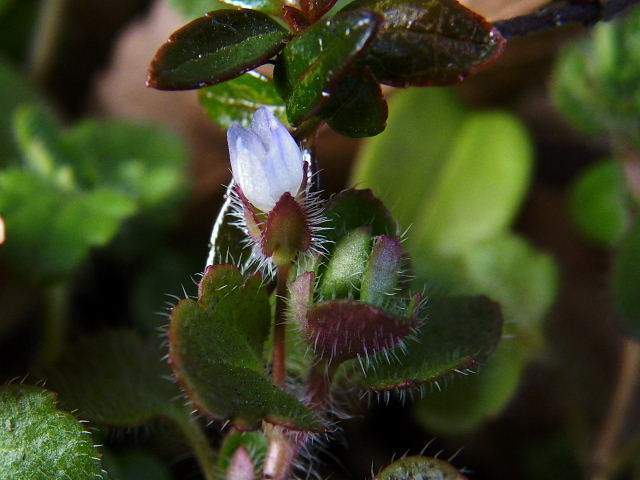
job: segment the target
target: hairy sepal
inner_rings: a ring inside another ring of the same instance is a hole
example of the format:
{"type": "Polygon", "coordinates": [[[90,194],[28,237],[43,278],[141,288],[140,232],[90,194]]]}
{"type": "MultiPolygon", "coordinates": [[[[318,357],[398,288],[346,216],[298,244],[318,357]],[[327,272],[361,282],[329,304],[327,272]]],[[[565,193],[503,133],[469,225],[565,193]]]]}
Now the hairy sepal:
{"type": "Polygon", "coordinates": [[[281,266],[290,264],[295,258],[298,252],[303,252],[308,250],[311,243],[311,234],[305,213],[302,207],[290,193],[286,192],[281,197],[269,214],[264,229],[261,242],[262,253],[267,257],[271,257],[276,265],[281,266]]]}

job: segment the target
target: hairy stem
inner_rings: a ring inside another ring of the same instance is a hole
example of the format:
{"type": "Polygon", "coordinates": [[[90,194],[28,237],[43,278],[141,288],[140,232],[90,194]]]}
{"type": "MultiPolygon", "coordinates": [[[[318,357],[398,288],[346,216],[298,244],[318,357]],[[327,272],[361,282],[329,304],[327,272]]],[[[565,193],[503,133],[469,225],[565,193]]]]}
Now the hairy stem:
{"type": "Polygon", "coordinates": [[[65,281],[48,287],[45,293],[45,303],[44,322],[38,362],[40,366],[49,366],[54,362],[62,351],[67,331],[69,299],[69,285],[65,281]]]}
{"type": "Polygon", "coordinates": [[[331,387],[336,369],[336,367],[329,365],[324,361],[319,361],[311,369],[307,383],[307,403],[316,411],[324,411],[329,403],[331,391],[331,387]]]}
{"type": "Polygon", "coordinates": [[[629,410],[640,375],[640,343],[626,337],[623,346],[621,368],[610,407],[596,442],[591,461],[592,473],[589,480],[607,480],[610,476],[610,469],[613,456],[629,410]]]}
{"type": "Polygon", "coordinates": [[[610,19],[617,15],[625,9],[640,2],[640,0],[596,0],[584,2],[578,2],[574,0],[566,0],[557,2],[553,2],[529,14],[495,22],[494,25],[506,39],[521,37],[555,27],[573,23],[592,24],[598,21],[610,19]]]}
{"type": "Polygon", "coordinates": [[[283,386],[286,379],[286,310],[287,280],[290,266],[279,266],[277,272],[276,302],[276,306],[274,322],[273,373],[274,383],[278,386],[283,386]]]}
{"type": "Polygon", "coordinates": [[[181,419],[177,422],[190,445],[205,477],[206,480],[214,480],[217,478],[216,455],[200,425],[195,418],[191,418],[187,421],[181,419]]]}
{"type": "Polygon", "coordinates": [[[45,82],[54,58],[54,53],[64,17],[64,13],[66,6],[68,0],[43,0],[35,28],[29,59],[29,69],[33,79],[36,83],[41,84],[45,82]]]}

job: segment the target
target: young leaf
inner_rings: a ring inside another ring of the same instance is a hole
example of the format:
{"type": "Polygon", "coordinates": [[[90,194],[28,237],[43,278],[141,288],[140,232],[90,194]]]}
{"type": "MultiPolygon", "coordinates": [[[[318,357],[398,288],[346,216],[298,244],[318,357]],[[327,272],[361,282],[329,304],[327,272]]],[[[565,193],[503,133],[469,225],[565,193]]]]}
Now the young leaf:
{"type": "Polygon", "coordinates": [[[375,476],[373,480],[454,480],[466,480],[466,477],[448,463],[439,459],[429,457],[415,456],[402,458],[388,466],[375,476]]]}
{"type": "Polygon", "coordinates": [[[222,128],[227,129],[234,124],[239,124],[246,128],[250,128],[255,111],[262,107],[269,107],[281,122],[286,122],[286,115],[285,106],[276,90],[272,80],[256,71],[251,71],[241,77],[213,86],[200,90],[199,95],[200,102],[204,107],[210,118],[222,128]]]}
{"type": "Polygon", "coordinates": [[[43,480],[96,479],[104,478],[98,453],[93,444],[88,431],[71,415],[56,408],[55,394],[47,390],[35,387],[20,385],[6,385],[0,387],[0,472],[0,478],[7,479],[43,480]]]}
{"type": "Polygon", "coordinates": [[[166,417],[180,424],[190,421],[190,409],[180,401],[180,388],[167,378],[171,373],[166,363],[160,360],[161,352],[155,342],[144,340],[131,330],[115,330],[101,333],[84,339],[67,349],[47,374],[47,385],[59,393],[61,402],[66,409],[77,411],[81,417],[101,424],[119,427],[133,427],[149,421],[155,417],[166,417]]]}
{"type": "Polygon", "coordinates": [[[403,253],[400,241],[397,237],[382,235],[375,239],[366,267],[362,276],[360,292],[360,299],[375,306],[382,306],[390,295],[394,294],[398,285],[399,276],[403,261],[403,253]]]}
{"type": "Polygon", "coordinates": [[[240,9],[242,10],[220,10],[209,13],[205,16],[195,20],[176,31],[158,51],[151,64],[147,84],[152,87],[163,90],[179,90],[200,88],[234,78],[264,63],[281,50],[290,34],[287,30],[269,16],[254,10],[240,9]]]}
{"type": "Polygon", "coordinates": [[[231,431],[225,438],[219,453],[218,467],[226,479],[235,478],[229,475],[229,470],[234,467],[234,458],[237,466],[238,462],[238,451],[244,451],[244,464],[247,460],[250,462],[253,472],[261,472],[268,447],[268,438],[261,432],[245,432],[231,431]]]}
{"type": "Polygon", "coordinates": [[[345,136],[356,138],[374,136],[385,130],[388,113],[388,108],[379,84],[368,69],[357,69],[345,76],[338,84],[322,112],[322,116],[333,130],[345,136]]]}
{"type": "Polygon", "coordinates": [[[195,406],[209,418],[231,419],[238,428],[247,429],[257,428],[262,420],[300,430],[322,430],[322,424],[313,413],[293,396],[278,388],[269,380],[261,359],[263,347],[269,330],[271,316],[268,294],[259,277],[255,276],[245,282],[238,268],[228,265],[219,265],[208,269],[200,284],[198,301],[190,299],[181,301],[172,313],[170,328],[170,361],[173,369],[195,406]]]}
{"type": "Polygon", "coordinates": [[[640,222],[636,221],[621,243],[616,257],[613,272],[613,285],[614,303],[617,313],[622,317],[626,331],[636,339],[640,338],[640,298],[638,294],[640,283],[640,222]]]}
{"type": "Polygon", "coordinates": [[[346,11],[365,8],[382,15],[381,28],[364,61],[380,82],[398,87],[417,86],[440,86],[456,83],[485,68],[497,58],[505,47],[505,41],[498,31],[480,16],[453,0],[357,0],[345,7],[346,11]]]}
{"type": "Polygon", "coordinates": [[[297,125],[320,110],[335,89],[338,81],[344,76],[348,68],[367,46],[378,28],[378,17],[367,9],[341,14],[322,22],[317,23],[289,42],[277,59],[274,74],[276,86],[286,102],[288,119],[292,125],[297,125]]]}
{"type": "MultiPolygon", "coordinates": [[[[414,338],[407,339],[402,349],[397,347],[390,354],[384,351],[369,357],[369,361],[363,363],[364,371],[359,383],[367,390],[383,391],[414,388],[426,383],[436,381],[453,372],[470,368],[486,361],[496,347],[501,336],[503,320],[499,306],[485,297],[461,297],[431,297],[427,310],[428,318],[420,328],[414,338]]],[[[358,367],[353,363],[354,370],[358,367]]]]}

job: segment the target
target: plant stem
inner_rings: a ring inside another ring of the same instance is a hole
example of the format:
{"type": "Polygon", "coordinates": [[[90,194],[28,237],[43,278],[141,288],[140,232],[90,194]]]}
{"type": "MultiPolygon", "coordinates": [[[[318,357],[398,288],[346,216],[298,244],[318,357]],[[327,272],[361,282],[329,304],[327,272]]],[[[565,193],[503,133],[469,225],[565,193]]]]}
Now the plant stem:
{"type": "Polygon", "coordinates": [[[269,445],[265,460],[263,472],[263,478],[266,480],[290,480],[294,462],[300,450],[301,445],[300,440],[296,438],[295,434],[288,434],[285,429],[264,423],[264,431],[269,440],[269,445]]]}
{"type": "Polygon", "coordinates": [[[33,37],[29,59],[29,68],[32,78],[36,83],[41,85],[45,82],[54,58],[54,53],[57,41],[62,25],[66,5],[68,0],[43,0],[39,13],[33,37]]]}
{"type": "Polygon", "coordinates": [[[336,367],[329,365],[324,361],[319,361],[311,369],[307,383],[307,402],[313,410],[321,412],[325,410],[329,401],[331,392],[331,387],[336,369],[336,367]]]}
{"type": "Polygon", "coordinates": [[[205,476],[206,480],[215,480],[217,476],[216,456],[214,451],[211,447],[208,439],[204,433],[200,425],[195,418],[190,418],[186,421],[181,418],[177,422],[190,445],[201,468],[205,476]]]}
{"type": "Polygon", "coordinates": [[[640,344],[629,338],[624,338],[621,367],[610,408],[596,442],[591,461],[592,473],[589,480],[605,480],[610,478],[610,472],[611,460],[616,448],[628,411],[633,399],[635,390],[638,383],[640,372],[640,344]]]}
{"type": "Polygon", "coordinates": [[[39,355],[39,365],[43,367],[51,365],[57,358],[62,350],[66,338],[69,306],[69,284],[66,282],[61,282],[48,287],[45,292],[45,302],[44,323],[42,333],[39,355]]]}
{"type": "Polygon", "coordinates": [[[567,0],[550,3],[530,14],[494,22],[494,25],[506,39],[521,37],[548,29],[572,23],[592,24],[598,21],[612,18],[630,6],[637,4],[640,0],[596,0],[584,2],[578,2],[574,0],[567,0]]]}
{"type": "Polygon", "coordinates": [[[273,360],[273,377],[275,385],[280,386],[284,385],[286,378],[286,309],[287,281],[290,266],[279,266],[277,272],[276,303],[276,308],[274,321],[273,360]]]}

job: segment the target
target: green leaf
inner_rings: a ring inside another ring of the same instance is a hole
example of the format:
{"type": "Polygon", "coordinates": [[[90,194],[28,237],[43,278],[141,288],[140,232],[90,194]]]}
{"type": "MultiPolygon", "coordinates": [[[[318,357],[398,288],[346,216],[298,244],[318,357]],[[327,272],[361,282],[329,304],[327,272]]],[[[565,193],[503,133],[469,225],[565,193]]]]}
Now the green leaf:
{"type": "Polygon", "coordinates": [[[0,256],[20,274],[36,281],[53,281],[69,275],[86,257],[92,247],[105,245],[114,237],[123,221],[135,213],[136,205],[121,193],[106,189],[98,189],[88,192],[61,190],[58,185],[53,185],[36,173],[17,169],[6,169],[0,172],[0,208],[6,224],[7,240],[0,252],[0,256]]]}
{"type": "Polygon", "coordinates": [[[103,462],[105,468],[109,473],[111,480],[173,480],[169,468],[156,456],[148,452],[137,450],[129,450],[117,455],[109,454],[105,454],[103,462]]]}
{"type": "Polygon", "coordinates": [[[7,160],[11,157],[17,155],[13,129],[13,117],[14,113],[20,105],[36,102],[38,99],[34,90],[27,80],[23,77],[0,57],[0,111],[3,113],[0,116],[0,165],[6,164],[7,160]]]}
{"type": "Polygon", "coordinates": [[[150,66],[148,85],[163,90],[179,90],[200,88],[234,78],[264,63],[280,51],[291,34],[277,22],[268,16],[255,10],[241,10],[221,10],[215,11],[195,20],[176,31],[158,51],[150,66]]]}
{"type": "Polygon", "coordinates": [[[245,432],[231,431],[225,438],[220,450],[219,455],[218,466],[225,478],[229,478],[227,472],[232,462],[234,455],[239,448],[245,448],[248,453],[257,472],[262,470],[268,447],[268,438],[261,432],[245,432]]]}
{"type": "Polygon", "coordinates": [[[407,339],[403,348],[396,347],[390,355],[385,351],[369,357],[369,361],[363,364],[364,372],[359,382],[366,390],[381,391],[396,390],[414,388],[426,383],[437,381],[458,370],[465,370],[485,362],[494,350],[501,336],[503,320],[499,307],[485,297],[464,297],[431,297],[427,310],[428,318],[420,328],[414,338],[407,339]]]}
{"type": "Polygon", "coordinates": [[[103,478],[100,461],[89,434],[77,420],[69,414],[56,409],[55,394],[41,388],[19,385],[0,386],[0,474],[0,478],[6,479],[35,480],[85,480],[91,478],[103,478]]]}
{"type": "Polygon", "coordinates": [[[331,198],[324,213],[328,220],[327,225],[328,229],[323,234],[328,241],[335,243],[352,231],[361,227],[369,227],[372,236],[397,234],[397,225],[387,208],[370,190],[347,189],[331,198]]]}
{"type": "Polygon", "coordinates": [[[429,457],[415,456],[402,458],[383,469],[373,480],[466,480],[466,477],[448,463],[439,459],[429,457]]]}
{"type": "Polygon", "coordinates": [[[286,113],[284,103],[276,90],[272,80],[256,71],[251,71],[240,77],[221,84],[202,89],[199,93],[200,102],[204,107],[210,118],[222,128],[227,129],[234,124],[239,124],[246,128],[251,126],[253,116],[256,110],[262,107],[268,107],[282,122],[286,122],[286,113]]]}
{"type": "Polygon", "coordinates": [[[574,183],[571,192],[569,207],[572,218],[583,234],[589,238],[605,246],[611,246],[616,244],[625,232],[630,220],[628,216],[625,180],[619,164],[613,160],[606,160],[590,166],[582,173],[574,183]]]}
{"type": "Polygon", "coordinates": [[[180,399],[180,388],[168,378],[171,372],[166,363],[160,360],[162,353],[155,341],[144,340],[133,331],[113,329],[84,339],[67,349],[47,374],[47,385],[60,393],[62,404],[66,409],[76,411],[83,418],[105,425],[120,427],[136,426],[149,421],[155,417],[166,417],[180,424],[190,421],[190,410],[180,399]]]}
{"type": "Polygon", "coordinates": [[[437,183],[432,190],[425,192],[412,233],[412,243],[426,249],[434,249],[444,253],[458,252],[479,241],[486,240],[503,231],[510,225],[525,195],[531,173],[533,158],[530,138],[521,122],[509,114],[500,112],[470,114],[462,125],[448,157],[440,160],[444,162],[437,183]]]}
{"type": "Polygon", "coordinates": [[[170,330],[170,346],[171,362],[173,369],[195,406],[209,418],[231,419],[238,428],[248,429],[257,428],[262,420],[296,429],[309,430],[322,430],[322,424],[312,412],[292,395],[274,386],[269,379],[261,359],[263,347],[269,331],[271,315],[268,294],[259,277],[255,276],[245,282],[237,268],[229,265],[219,265],[208,269],[200,284],[198,302],[191,299],[181,301],[172,312],[170,330]]]}
{"type": "Polygon", "coordinates": [[[640,338],[640,299],[638,292],[640,285],[640,222],[636,221],[620,244],[615,260],[613,271],[613,292],[615,309],[622,319],[626,330],[636,339],[640,338]]]}
{"type": "Polygon", "coordinates": [[[405,91],[397,92],[390,99],[390,115],[386,131],[364,143],[353,173],[351,184],[373,189],[390,209],[401,225],[406,227],[414,223],[419,212],[423,198],[436,188],[441,171],[447,163],[447,157],[454,144],[465,113],[458,101],[448,89],[410,89],[405,91]]]}
{"type": "Polygon", "coordinates": [[[63,139],[66,144],[72,146],[77,154],[74,166],[75,175],[80,184],[86,187],[107,186],[125,194],[145,209],[155,208],[173,204],[182,196],[186,188],[185,170],[188,158],[188,152],[180,138],[168,129],[153,125],[138,124],[126,121],[89,119],[85,120],[63,133],[63,139]]]}
{"type": "Polygon", "coordinates": [[[398,87],[417,86],[440,86],[456,83],[488,66],[501,54],[506,43],[498,31],[480,16],[454,0],[356,0],[347,6],[345,10],[370,9],[383,17],[380,30],[368,53],[365,62],[380,82],[398,87]]]}
{"type": "Polygon", "coordinates": [[[320,296],[325,299],[344,298],[353,298],[360,289],[360,282],[366,267],[371,250],[372,237],[369,228],[362,227],[350,232],[337,243],[331,255],[326,263],[326,268],[320,278],[319,291],[320,296]]]}
{"type": "Polygon", "coordinates": [[[388,108],[379,84],[368,69],[358,69],[341,80],[332,94],[323,111],[322,116],[333,130],[343,135],[354,138],[368,137],[377,135],[385,129],[388,112],[388,108]]]}
{"type": "Polygon", "coordinates": [[[348,68],[370,42],[378,27],[378,19],[372,12],[364,10],[345,13],[315,24],[288,43],[277,59],[274,74],[276,86],[286,102],[288,119],[292,125],[297,125],[320,110],[335,89],[339,80],[344,76],[348,68]]]}

